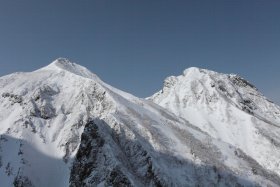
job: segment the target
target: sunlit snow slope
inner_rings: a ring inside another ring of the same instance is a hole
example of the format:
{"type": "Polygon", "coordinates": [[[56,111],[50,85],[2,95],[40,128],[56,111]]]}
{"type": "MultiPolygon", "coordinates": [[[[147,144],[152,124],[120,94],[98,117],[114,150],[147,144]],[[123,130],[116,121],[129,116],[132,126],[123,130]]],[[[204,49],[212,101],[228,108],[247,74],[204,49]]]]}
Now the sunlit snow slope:
{"type": "Polygon", "coordinates": [[[163,89],[159,92],[153,95],[150,99],[177,115],[185,119],[215,139],[221,141],[226,142],[242,150],[249,156],[254,159],[265,168],[280,174],[280,107],[271,102],[265,97],[250,83],[237,75],[231,74],[222,74],[204,69],[194,68],[189,68],[184,71],[183,75],[177,77],[173,76],[169,77],[165,80],[163,89]]]}
{"type": "Polygon", "coordinates": [[[27,73],[15,73],[0,78],[0,186],[34,186],[38,187],[59,186],[160,186],[268,186],[280,186],[279,167],[279,146],[278,142],[279,108],[268,101],[261,95],[246,81],[235,76],[228,76],[193,68],[185,72],[184,76],[169,78],[162,92],[152,97],[154,102],[136,97],[112,87],[102,81],[94,74],[85,68],[60,57],[49,65],[36,71],[27,73]],[[214,78],[208,79],[212,73],[214,78]],[[159,103],[162,107],[153,102],[159,103]]]}

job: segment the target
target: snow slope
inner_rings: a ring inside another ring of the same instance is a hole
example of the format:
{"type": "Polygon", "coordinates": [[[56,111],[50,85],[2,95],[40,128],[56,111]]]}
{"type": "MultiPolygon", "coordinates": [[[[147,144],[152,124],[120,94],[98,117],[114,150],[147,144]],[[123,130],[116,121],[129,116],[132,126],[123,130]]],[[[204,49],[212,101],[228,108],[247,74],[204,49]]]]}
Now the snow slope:
{"type": "Polygon", "coordinates": [[[231,74],[229,75],[203,69],[195,68],[189,68],[184,71],[183,75],[169,77],[165,80],[163,89],[149,98],[158,104],[177,115],[187,120],[192,124],[199,128],[217,140],[226,142],[242,150],[249,156],[254,159],[265,168],[280,174],[280,107],[271,102],[265,97],[250,83],[237,75],[231,74]]]}
{"type": "MultiPolygon", "coordinates": [[[[271,109],[280,109],[276,106],[265,102],[262,96],[254,97],[254,101],[263,101],[266,108],[254,109],[255,118],[250,112],[246,112],[236,106],[228,108],[230,115],[238,115],[237,119],[228,119],[223,124],[223,115],[229,115],[221,112],[220,116],[210,115],[209,119],[216,120],[213,128],[202,126],[208,118],[195,112],[201,118],[196,118],[191,115],[187,116],[192,110],[179,107],[185,102],[174,103],[172,93],[175,90],[163,88],[171,95],[166,95],[165,104],[158,103],[164,107],[168,106],[168,110],[148,100],[138,98],[130,94],[121,91],[103,82],[94,74],[85,68],[61,57],[49,65],[36,71],[27,73],[15,73],[0,78],[0,186],[149,186],[235,186],[239,185],[248,186],[280,186],[279,168],[271,165],[276,164],[275,156],[279,158],[277,143],[279,118],[271,109]],[[274,154],[269,157],[267,152],[262,156],[258,151],[272,151],[264,146],[274,149],[274,154]],[[237,125],[232,131],[238,135],[234,136],[227,127],[232,125],[237,125]],[[250,121],[249,125],[238,125],[243,120],[250,121]],[[216,132],[217,128],[221,128],[221,133],[216,132]],[[251,148],[258,143],[258,148],[251,148]],[[238,127],[243,134],[239,135],[238,127]],[[256,143],[256,137],[261,138],[256,143]],[[263,164],[266,159],[267,166],[263,164]],[[222,134],[227,133],[228,137],[222,134]],[[272,127],[267,128],[268,124],[272,127]]],[[[252,88],[244,88],[242,95],[259,94],[252,88]]],[[[231,100],[221,93],[216,100],[232,101],[238,104],[238,100],[231,100]]],[[[155,102],[162,101],[160,93],[153,97],[155,102]]],[[[196,102],[195,98],[188,98],[196,102]]]]}

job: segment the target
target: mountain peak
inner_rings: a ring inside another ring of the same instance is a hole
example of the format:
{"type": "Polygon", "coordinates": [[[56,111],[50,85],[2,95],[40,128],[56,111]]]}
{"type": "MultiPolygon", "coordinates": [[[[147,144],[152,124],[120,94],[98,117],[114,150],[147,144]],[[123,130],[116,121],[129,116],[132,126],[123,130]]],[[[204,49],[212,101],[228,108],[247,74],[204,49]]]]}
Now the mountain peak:
{"type": "Polygon", "coordinates": [[[201,69],[197,67],[190,67],[188,68],[183,71],[183,75],[187,76],[186,75],[188,74],[193,73],[199,73],[201,69]]]}
{"type": "Polygon", "coordinates": [[[66,65],[67,66],[75,64],[69,60],[69,59],[61,57],[58,58],[52,62],[57,65],[66,65]]]}
{"type": "Polygon", "coordinates": [[[96,78],[97,76],[89,70],[83,66],[80,65],[70,61],[69,59],[60,57],[55,60],[50,64],[42,69],[45,70],[65,71],[69,73],[70,73],[87,78],[96,78]]]}
{"type": "Polygon", "coordinates": [[[183,71],[183,74],[185,77],[191,75],[195,75],[210,74],[219,74],[219,73],[211,70],[195,67],[190,67],[186,69],[183,71]]]}
{"type": "Polygon", "coordinates": [[[45,67],[49,69],[51,68],[54,69],[54,68],[57,69],[57,68],[67,70],[72,69],[77,65],[79,64],[76,64],[70,61],[69,59],[60,57],[61,58],[58,58],[51,63],[47,66],[45,67]]]}

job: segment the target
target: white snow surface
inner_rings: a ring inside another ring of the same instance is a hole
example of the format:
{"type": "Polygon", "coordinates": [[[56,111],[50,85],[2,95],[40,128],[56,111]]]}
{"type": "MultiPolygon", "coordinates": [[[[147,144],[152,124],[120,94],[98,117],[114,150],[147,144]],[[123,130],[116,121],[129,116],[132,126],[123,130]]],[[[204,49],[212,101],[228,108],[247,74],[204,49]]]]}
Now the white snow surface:
{"type": "Polygon", "coordinates": [[[184,71],[182,75],[169,77],[165,80],[163,89],[148,99],[158,104],[178,116],[188,121],[217,140],[225,142],[239,148],[255,160],[265,168],[280,174],[280,107],[270,101],[265,97],[250,83],[237,75],[231,74],[227,75],[204,69],[192,67],[184,71]]]}
{"type": "Polygon", "coordinates": [[[38,187],[57,186],[107,186],[174,186],[236,186],[237,184],[247,186],[280,186],[280,138],[279,134],[280,118],[280,108],[269,101],[250,84],[236,75],[227,75],[196,68],[187,69],[182,76],[167,78],[163,89],[147,100],[138,98],[132,95],[119,90],[103,82],[94,74],[85,68],[66,59],[59,58],[47,66],[33,72],[11,74],[0,78],[0,186],[34,186],[38,187]],[[85,163],[97,164],[84,174],[85,163]],[[92,150],[83,149],[87,144],[92,150]],[[80,161],[81,155],[88,159],[80,161]],[[88,150],[92,156],[86,157],[88,150]]]}

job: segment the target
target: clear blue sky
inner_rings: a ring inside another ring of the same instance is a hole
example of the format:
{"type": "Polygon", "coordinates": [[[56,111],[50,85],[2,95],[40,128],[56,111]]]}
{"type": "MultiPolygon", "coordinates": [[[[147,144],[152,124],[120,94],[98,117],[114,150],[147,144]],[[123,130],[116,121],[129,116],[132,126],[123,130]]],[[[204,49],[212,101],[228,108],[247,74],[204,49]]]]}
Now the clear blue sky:
{"type": "Polygon", "coordinates": [[[0,76],[17,71],[32,71],[48,64],[58,57],[65,57],[86,67],[94,72],[106,82],[116,87],[142,97],[149,96],[162,87],[163,79],[168,76],[181,74],[184,69],[193,66],[204,68],[226,73],[237,73],[249,80],[258,87],[261,91],[275,102],[280,103],[280,4],[279,0],[179,0],[117,0],[74,0],[48,0],[44,1],[32,0],[1,0],[0,5],[0,76]]]}

